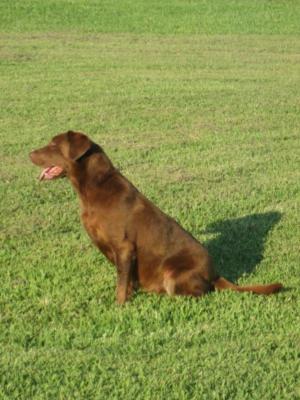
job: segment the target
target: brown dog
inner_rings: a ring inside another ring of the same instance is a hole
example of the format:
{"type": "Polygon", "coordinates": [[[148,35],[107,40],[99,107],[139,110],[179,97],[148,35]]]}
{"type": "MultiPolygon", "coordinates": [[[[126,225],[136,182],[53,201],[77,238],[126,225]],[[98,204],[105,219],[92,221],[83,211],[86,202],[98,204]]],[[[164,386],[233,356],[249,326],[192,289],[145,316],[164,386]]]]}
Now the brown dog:
{"type": "Polygon", "coordinates": [[[92,241],[117,268],[117,300],[121,305],[125,302],[135,286],[139,285],[143,290],[172,295],[183,295],[200,296],[215,289],[230,289],[238,291],[247,291],[259,294],[269,294],[279,291],[283,286],[278,283],[274,284],[240,287],[218,276],[213,267],[212,261],[206,249],[174,220],[165,214],[138,191],[113,165],[100,146],[94,143],[85,134],[69,131],[54,137],[48,145],[29,154],[33,163],[44,168],[39,179],[51,179],[64,175],[69,178],[80,198],[82,221],[92,241]]]}

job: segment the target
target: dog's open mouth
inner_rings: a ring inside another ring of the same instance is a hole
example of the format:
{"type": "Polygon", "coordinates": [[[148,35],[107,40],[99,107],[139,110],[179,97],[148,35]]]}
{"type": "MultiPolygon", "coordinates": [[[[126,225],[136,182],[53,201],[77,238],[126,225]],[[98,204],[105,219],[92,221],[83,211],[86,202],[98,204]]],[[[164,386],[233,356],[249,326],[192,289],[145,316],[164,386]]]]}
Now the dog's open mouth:
{"type": "Polygon", "coordinates": [[[40,175],[39,178],[40,182],[42,180],[49,180],[57,178],[65,175],[64,169],[58,166],[51,166],[44,169],[43,170],[40,175]]]}

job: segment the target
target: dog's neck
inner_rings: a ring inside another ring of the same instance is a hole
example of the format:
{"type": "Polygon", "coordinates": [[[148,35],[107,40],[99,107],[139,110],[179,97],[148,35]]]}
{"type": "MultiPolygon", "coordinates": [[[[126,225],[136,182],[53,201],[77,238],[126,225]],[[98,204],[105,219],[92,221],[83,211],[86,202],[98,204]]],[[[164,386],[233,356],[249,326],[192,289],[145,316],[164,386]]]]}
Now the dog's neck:
{"type": "Polygon", "coordinates": [[[93,143],[89,149],[81,156],[77,159],[76,160],[77,163],[81,163],[83,162],[92,155],[96,153],[99,153],[101,150],[99,146],[93,143]]]}
{"type": "Polygon", "coordinates": [[[80,196],[84,195],[90,186],[91,187],[99,186],[103,183],[112,175],[117,171],[110,160],[99,146],[94,143],[87,152],[80,157],[72,164],[70,169],[68,173],[68,176],[72,184],[80,196]]]}

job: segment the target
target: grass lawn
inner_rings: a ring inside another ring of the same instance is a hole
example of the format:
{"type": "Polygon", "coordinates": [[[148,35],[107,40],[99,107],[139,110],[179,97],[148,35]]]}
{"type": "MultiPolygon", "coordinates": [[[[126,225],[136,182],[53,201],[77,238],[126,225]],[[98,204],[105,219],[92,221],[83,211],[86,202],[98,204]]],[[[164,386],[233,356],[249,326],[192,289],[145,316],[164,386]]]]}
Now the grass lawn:
{"type": "Polygon", "coordinates": [[[0,399],[201,399],[300,399],[300,258],[299,254],[300,156],[299,90],[300,86],[300,5],[298,1],[235,0],[171,1],[69,1],[5,1],[0,3],[0,118],[1,122],[0,217],[0,399]],[[265,297],[223,291],[198,299],[150,295],[139,292],[122,308],[115,304],[115,270],[92,245],[80,223],[78,201],[67,179],[39,184],[36,178],[40,171],[29,162],[28,151],[45,143],[55,134],[69,129],[84,131],[103,147],[122,172],[145,194],[207,246],[220,274],[240,284],[281,282],[290,289],[277,295],[265,297]]]}

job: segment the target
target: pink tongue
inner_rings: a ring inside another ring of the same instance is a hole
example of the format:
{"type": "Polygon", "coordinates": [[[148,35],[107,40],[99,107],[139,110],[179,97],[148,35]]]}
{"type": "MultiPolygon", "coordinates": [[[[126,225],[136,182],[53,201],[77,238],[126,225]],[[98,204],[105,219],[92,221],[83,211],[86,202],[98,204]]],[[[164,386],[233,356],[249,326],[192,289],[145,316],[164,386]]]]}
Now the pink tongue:
{"type": "Polygon", "coordinates": [[[50,166],[52,167],[45,168],[41,173],[39,177],[39,180],[50,180],[55,178],[59,176],[63,171],[64,170],[60,167],[56,166],[50,166]]]}

